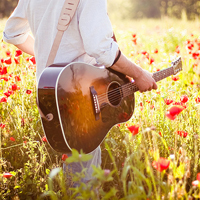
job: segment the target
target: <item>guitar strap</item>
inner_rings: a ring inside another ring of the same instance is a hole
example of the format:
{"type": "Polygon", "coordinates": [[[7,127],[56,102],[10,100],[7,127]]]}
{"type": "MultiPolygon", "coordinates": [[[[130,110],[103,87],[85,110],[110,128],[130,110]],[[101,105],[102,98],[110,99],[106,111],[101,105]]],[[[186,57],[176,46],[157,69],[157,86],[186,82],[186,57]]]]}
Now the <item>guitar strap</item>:
{"type": "Polygon", "coordinates": [[[53,64],[54,60],[56,56],[57,51],[59,47],[62,37],[64,33],[64,31],[66,31],[74,15],[80,0],[65,0],[65,2],[61,11],[61,13],[58,21],[57,30],[58,30],[55,38],[47,61],[46,67],[51,66],[49,65],[53,64]]]}
{"type": "MultiPolygon", "coordinates": [[[[63,35],[65,30],[67,30],[68,27],[74,15],[80,0],[65,0],[65,2],[61,11],[61,13],[58,22],[57,26],[57,30],[58,30],[52,46],[47,62],[46,67],[51,66],[49,65],[53,64],[55,58],[63,35]]],[[[48,121],[48,116],[45,116],[41,110],[37,101],[38,110],[40,114],[40,116],[48,121]]]]}

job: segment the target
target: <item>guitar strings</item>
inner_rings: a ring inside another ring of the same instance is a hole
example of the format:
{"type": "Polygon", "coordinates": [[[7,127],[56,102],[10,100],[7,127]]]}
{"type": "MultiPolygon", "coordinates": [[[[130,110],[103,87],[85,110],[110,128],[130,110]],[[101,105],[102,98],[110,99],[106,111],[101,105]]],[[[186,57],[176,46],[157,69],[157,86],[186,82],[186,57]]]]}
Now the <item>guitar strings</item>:
{"type": "Polygon", "coordinates": [[[98,96],[98,99],[101,103],[101,101],[105,101],[107,100],[107,96],[109,96],[109,98],[108,98],[110,101],[111,102],[115,100],[115,101],[121,99],[121,97],[126,97],[134,93],[134,92],[133,88],[138,89],[136,85],[133,83],[127,83],[129,84],[122,85],[122,86],[112,90],[107,93],[104,93],[98,96]],[[119,91],[121,90],[122,92],[119,91]]]}
{"type": "MultiPolygon", "coordinates": [[[[124,93],[125,95],[123,97],[126,97],[132,94],[138,90],[138,88],[135,83],[130,83],[123,85],[120,87],[119,87],[107,92],[108,93],[104,93],[98,96],[98,99],[101,103],[101,101],[105,101],[107,100],[107,96],[109,96],[109,101],[111,101],[111,102],[115,100],[115,101],[120,99],[124,93]],[[122,95],[119,94],[121,93],[120,91],[121,89],[122,93],[122,95]],[[118,97],[120,96],[120,98],[118,97]]],[[[158,81],[166,77],[166,73],[167,71],[171,71],[171,69],[169,68],[163,71],[159,71],[153,74],[155,80],[158,81]]]]}

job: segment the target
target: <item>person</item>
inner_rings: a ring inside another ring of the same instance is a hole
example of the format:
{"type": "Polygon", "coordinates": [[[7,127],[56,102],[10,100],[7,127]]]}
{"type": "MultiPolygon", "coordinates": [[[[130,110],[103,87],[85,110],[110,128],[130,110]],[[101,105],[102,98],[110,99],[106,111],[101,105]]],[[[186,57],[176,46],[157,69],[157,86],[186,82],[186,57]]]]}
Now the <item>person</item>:
{"type": "MultiPolygon", "coordinates": [[[[155,81],[152,77],[152,74],[128,59],[119,49],[117,42],[113,38],[113,33],[112,26],[107,13],[107,0],[80,0],[75,14],[63,36],[55,58],[54,63],[69,63],[73,61],[78,62],[84,62],[93,65],[103,65],[107,68],[111,68],[128,76],[134,79],[135,82],[141,92],[149,91],[153,89],[157,89],[157,85],[155,81]]],[[[45,67],[57,30],[57,25],[61,10],[65,0],[42,0],[38,1],[34,0],[19,0],[18,4],[11,16],[7,20],[3,34],[4,41],[12,44],[26,53],[35,56],[37,68],[36,69],[36,75],[37,81],[45,67]]],[[[98,166],[101,165],[101,149],[99,147],[91,153],[93,157],[90,161],[84,163],[84,167],[88,168],[87,174],[84,180],[86,182],[92,178],[92,165],[98,166]]],[[[82,168],[78,163],[75,163],[71,166],[73,173],[80,172],[82,168]]]]}

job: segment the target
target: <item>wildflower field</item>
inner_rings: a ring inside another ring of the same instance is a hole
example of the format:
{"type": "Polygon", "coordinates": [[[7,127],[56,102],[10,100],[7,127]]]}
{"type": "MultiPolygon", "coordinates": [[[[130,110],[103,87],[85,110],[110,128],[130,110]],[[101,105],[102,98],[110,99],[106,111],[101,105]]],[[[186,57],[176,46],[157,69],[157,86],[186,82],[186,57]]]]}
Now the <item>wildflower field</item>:
{"type": "MultiPolygon", "coordinates": [[[[61,199],[98,199],[143,200],[186,199],[190,200],[200,198],[200,132],[199,128],[200,118],[200,26],[198,21],[175,20],[165,18],[161,20],[140,20],[119,22],[113,20],[113,28],[121,50],[124,54],[147,70],[153,73],[171,66],[172,62],[180,56],[182,60],[182,71],[175,75],[166,78],[158,82],[158,90],[143,93],[135,92],[135,110],[131,119],[125,123],[114,125],[101,145],[102,153],[102,164],[100,168],[94,168],[94,179],[85,184],[80,181],[85,172],[84,167],[82,173],[71,175],[71,181],[67,180],[62,168],[62,163],[78,162],[82,163],[91,157],[86,154],[80,154],[74,149],[71,157],[56,152],[50,148],[43,132],[36,104],[36,81],[35,77],[36,67],[35,59],[8,44],[1,42],[0,47],[0,199],[10,200],[61,199]],[[78,187],[72,188],[71,182],[80,182],[78,187]]],[[[2,33],[6,20],[0,20],[0,35],[2,33]]]]}

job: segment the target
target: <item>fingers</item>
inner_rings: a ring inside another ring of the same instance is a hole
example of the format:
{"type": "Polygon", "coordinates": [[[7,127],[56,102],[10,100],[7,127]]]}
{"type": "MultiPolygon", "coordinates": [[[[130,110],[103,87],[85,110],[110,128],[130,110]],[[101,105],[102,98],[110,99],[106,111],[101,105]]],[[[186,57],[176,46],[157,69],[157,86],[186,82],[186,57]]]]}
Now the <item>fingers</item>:
{"type": "Polygon", "coordinates": [[[141,93],[149,91],[153,90],[152,89],[156,90],[157,89],[157,85],[155,81],[153,81],[153,83],[149,85],[147,86],[149,87],[144,88],[140,88],[140,90],[139,90],[141,93]]]}

